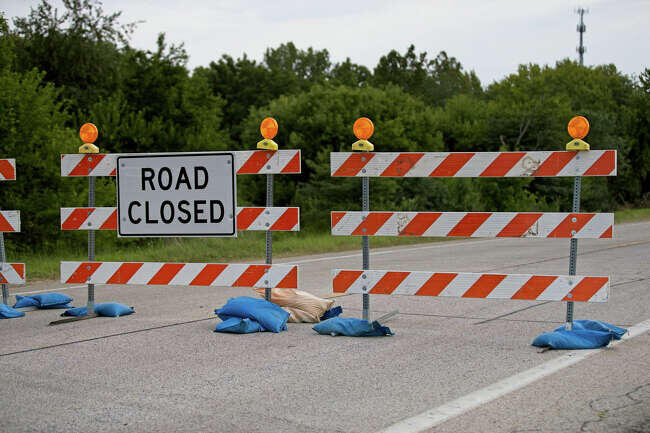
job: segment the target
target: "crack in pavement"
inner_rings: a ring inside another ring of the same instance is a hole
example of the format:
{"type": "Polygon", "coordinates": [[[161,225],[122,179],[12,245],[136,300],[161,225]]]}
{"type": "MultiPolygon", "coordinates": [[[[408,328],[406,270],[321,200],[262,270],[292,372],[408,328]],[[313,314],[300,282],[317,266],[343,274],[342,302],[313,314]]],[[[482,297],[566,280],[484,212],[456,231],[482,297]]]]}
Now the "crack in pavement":
{"type": "Polygon", "coordinates": [[[596,414],[597,419],[583,422],[579,430],[581,433],[598,431],[609,432],[613,432],[612,427],[621,427],[627,430],[617,430],[623,432],[650,432],[650,383],[635,387],[633,390],[620,395],[602,397],[589,401],[589,408],[596,414]],[[632,408],[636,409],[635,405],[646,409],[647,413],[641,415],[644,419],[639,423],[638,419],[624,421],[620,421],[621,416],[628,416],[631,414],[626,409],[632,408]],[[644,406],[639,406],[644,403],[649,403],[644,406]],[[611,426],[612,421],[617,424],[611,426]]]}

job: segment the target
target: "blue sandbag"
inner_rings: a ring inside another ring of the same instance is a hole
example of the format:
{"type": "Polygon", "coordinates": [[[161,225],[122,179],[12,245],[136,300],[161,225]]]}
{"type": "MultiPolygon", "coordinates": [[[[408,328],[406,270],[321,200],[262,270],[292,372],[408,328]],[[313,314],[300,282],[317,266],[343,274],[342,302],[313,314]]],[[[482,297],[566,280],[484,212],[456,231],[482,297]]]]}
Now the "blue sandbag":
{"type": "Polygon", "coordinates": [[[29,296],[39,302],[39,308],[51,307],[54,308],[62,308],[60,307],[53,307],[56,305],[63,305],[69,303],[73,301],[73,299],[67,295],[55,292],[48,293],[43,293],[29,296]]]}
{"type": "MultiPolygon", "coordinates": [[[[134,313],[133,309],[123,304],[112,302],[100,303],[94,305],[94,311],[96,315],[107,317],[118,317],[128,315],[134,313]]],[[[61,316],[73,316],[78,317],[87,315],[87,306],[83,306],[70,309],[64,312],[61,316]]]]}
{"type": "Polygon", "coordinates": [[[533,341],[532,345],[538,347],[549,347],[553,349],[565,350],[586,349],[592,349],[607,346],[614,339],[620,339],[628,330],[600,321],[584,320],[577,320],[573,322],[573,329],[569,331],[564,328],[564,326],[558,327],[555,331],[542,334],[533,341]]]}
{"type": "Polygon", "coordinates": [[[263,299],[241,296],[236,298],[232,298],[221,308],[214,311],[224,321],[234,317],[245,319],[251,319],[259,323],[265,329],[272,332],[279,332],[287,329],[286,324],[290,314],[277,305],[263,299]]]}
{"type": "Polygon", "coordinates": [[[243,334],[259,332],[265,331],[265,329],[257,322],[248,318],[244,319],[237,317],[232,317],[223,321],[216,326],[214,332],[219,332],[232,333],[243,334]]]}
{"type": "Polygon", "coordinates": [[[340,335],[360,337],[395,335],[387,326],[381,326],[377,321],[369,322],[370,321],[354,318],[347,318],[336,317],[328,319],[313,326],[313,329],[320,334],[327,335],[340,335]]]}
{"type": "Polygon", "coordinates": [[[2,303],[0,303],[0,319],[4,319],[15,318],[25,316],[25,313],[21,311],[15,309],[9,306],[2,303]]]}
{"type": "Polygon", "coordinates": [[[109,302],[105,303],[100,303],[95,305],[94,310],[95,314],[102,316],[109,317],[118,317],[132,314],[135,311],[130,307],[126,306],[126,305],[114,302],[109,302]]]}
{"type": "Polygon", "coordinates": [[[73,301],[72,297],[56,292],[52,292],[48,293],[26,296],[22,296],[16,295],[16,303],[13,308],[18,308],[34,306],[38,308],[45,309],[70,308],[69,303],[73,301]]]}
{"type": "Polygon", "coordinates": [[[40,306],[37,308],[42,309],[67,309],[71,308],[71,305],[68,303],[64,303],[66,304],[56,304],[44,306],[40,306]]]}
{"type": "Polygon", "coordinates": [[[321,322],[334,317],[338,317],[341,313],[342,314],[343,310],[341,306],[336,306],[324,312],[324,313],[320,318],[321,322]]]}
{"type": "Polygon", "coordinates": [[[78,317],[87,315],[87,308],[88,307],[85,306],[81,307],[77,307],[69,309],[62,313],[61,316],[71,316],[78,317]]]}
{"type": "Polygon", "coordinates": [[[38,307],[39,306],[39,302],[35,299],[29,296],[24,296],[16,295],[16,302],[13,307],[14,308],[34,307],[38,307]]]}

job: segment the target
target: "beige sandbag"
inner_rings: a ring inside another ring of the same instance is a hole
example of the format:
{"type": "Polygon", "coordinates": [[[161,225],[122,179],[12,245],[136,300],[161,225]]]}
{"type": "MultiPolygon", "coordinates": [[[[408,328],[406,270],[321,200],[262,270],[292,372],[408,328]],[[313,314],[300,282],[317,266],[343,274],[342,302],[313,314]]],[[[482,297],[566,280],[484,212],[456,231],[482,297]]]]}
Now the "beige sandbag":
{"type": "MultiPolygon", "coordinates": [[[[283,308],[290,313],[289,322],[300,323],[300,322],[315,323],[319,322],[322,315],[334,305],[334,300],[323,299],[301,290],[285,288],[273,288],[271,292],[271,301],[283,308]]],[[[265,294],[265,288],[255,288],[254,291],[264,298],[265,294]]]]}
{"type": "Polygon", "coordinates": [[[285,307],[281,307],[290,314],[288,322],[297,323],[318,323],[320,320],[320,316],[315,316],[305,311],[301,310],[297,308],[285,307]]]}

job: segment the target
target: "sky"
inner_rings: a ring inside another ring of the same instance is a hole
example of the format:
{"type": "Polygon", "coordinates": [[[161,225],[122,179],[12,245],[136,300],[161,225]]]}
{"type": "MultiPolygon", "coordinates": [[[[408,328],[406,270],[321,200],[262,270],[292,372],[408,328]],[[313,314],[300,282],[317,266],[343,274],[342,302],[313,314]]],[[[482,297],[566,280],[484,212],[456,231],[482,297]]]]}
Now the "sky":
{"type": "MultiPolygon", "coordinates": [[[[556,61],[566,58],[577,59],[578,34],[576,30],[578,19],[575,9],[580,6],[587,8],[584,65],[613,64],[626,75],[637,75],[650,66],[647,44],[650,40],[650,0],[462,0],[353,0],[301,1],[279,0],[104,0],[103,7],[106,12],[122,11],[122,22],[141,21],[132,37],[130,44],[136,48],[153,50],[158,33],[166,32],[167,41],[176,44],[183,42],[190,57],[188,67],[207,66],[225,54],[237,58],[246,53],[249,58],[261,60],[266,49],[291,41],[299,48],[327,49],[333,62],[343,61],[347,58],[372,70],[382,55],[394,49],[404,54],[410,44],[414,44],[417,52],[427,52],[430,60],[443,50],[460,61],[466,70],[474,70],[484,86],[515,72],[519,64],[532,63],[554,65],[556,61]]],[[[14,16],[25,16],[40,0],[0,0],[0,9],[10,21],[14,16]]],[[[51,4],[63,10],[61,0],[50,0],[51,4]]]]}

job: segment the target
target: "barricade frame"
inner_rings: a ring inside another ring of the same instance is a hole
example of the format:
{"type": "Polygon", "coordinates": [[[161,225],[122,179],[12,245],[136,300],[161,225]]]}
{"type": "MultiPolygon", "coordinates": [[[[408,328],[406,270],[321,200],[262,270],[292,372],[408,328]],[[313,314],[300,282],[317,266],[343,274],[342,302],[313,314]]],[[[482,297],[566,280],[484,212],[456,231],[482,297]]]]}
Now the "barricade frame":
{"type": "MultiPolygon", "coordinates": [[[[246,224],[241,230],[261,230],[266,232],[266,265],[225,264],[217,263],[173,263],[161,264],[163,269],[178,267],[194,268],[201,264],[214,273],[216,268],[224,266],[244,267],[242,278],[253,270],[257,273],[261,270],[264,276],[255,281],[257,287],[265,287],[265,299],[270,300],[272,287],[298,288],[298,266],[272,265],[272,231],[300,231],[300,213],[298,207],[273,207],[273,174],[299,174],[301,170],[301,150],[278,150],[276,144],[270,140],[263,140],[272,142],[276,147],[268,147],[258,142],[258,150],[242,151],[226,151],[233,154],[235,161],[235,176],[242,174],[267,174],[266,207],[237,207],[237,214],[247,213],[246,224]],[[284,278],[279,281],[279,285],[273,285],[273,274],[288,269],[284,278]]],[[[61,177],[88,177],[88,207],[61,208],[61,230],[88,230],[88,262],[61,262],[62,283],[66,283],[69,278],[63,281],[64,269],[75,263],[89,272],[97,267],[109,262],[95,262],[95,230],[117,230],[117,207],[95,207],[95,176],[117,176],[117,160],[119,156],[153,156],[187,154],[187,152],[151,153],[125,153],[105,154],[99,153],[99,148],[92,143],[97,137],[97,129],[93,124],[85,124],[79,132],[84,143],[77,154],[61,154],[61,177]],[[91,143],[86,140],[83,131],[87,125],[91,125],[94,130],[91,143]]],[[[88,287],[87,306],[88,318],[94,317],[95,280],[88,276],[86,280],[88,287]]],[[[135,264],[126,262],[110,263],[122,267],[135,264]]],[[[196,155],[215,153],[214,151],[190,152],[196,155]]],[[[132,284],[117,277],[119,284],[132,284]]],[[[142,262],[141,265],[158,265],[158,263],[142,262]]],[[[204,272],[202,281],[208,281],[204,272]]],[[[232,287],[246,287],[239,285],[232,285],[232,287]]],[[[240,231],[239,223],[235,230],[240,231]]],[[[145,284],[157,284],[155,281],[145,284]]]]}
{"type": "MultiPolygon", "coordinates": [[[[361,271],[332,270],[332,290],[343,294],[346,290],[338,290],[335,281],[340,272],[352,272],[360,278],[369,278],[373,272],[404,273],[399,271],[369,271],[369,235],[390,236],[423,236],[440,215],[463,214],[470,219],[484,218],[478,225],[476,220],[468,224],[471,230],[455,231],[462,219],[458,220],[449,230],[431,233],[430,236],[506,237],[497,235],[504,232],[488,232],[473,236],[485,219],[493,215],[502,219],[514,214],[533,214],[550,218],[561,218],[562,231],[548,231],[546,236],[528,232],[529,226],[517,236],[513,230],[507,237],[557,237],[570,239],[569,276],[554,276],[571,282],[573,278],[591,278],[575,275],[578,237],[613,238],[613,213],[579,213],[580,206],[581,178],[585,176],[616,176],[617,166],[616,150],[589,150],[589,145],[579,139],[581,146],[574,146],[575,140],[569,143],[564,151],[498,152],[372,152],[375,146],[367,140],[375,130],[370,119],[360,118],[355,122],[354,130],[359,140],[351,147],[362,152],[330,152],[330,172],[332,177],[362,177],[362,212],[331,211],[331,235],[361,235],[363,262],[361,271]],[[517,177],[574,177],[572,213],[512,212],[419,212],[369,211],[369,177],[483,177],[494,178],[517,177]],[[414,214],[438,214],[425,228],[413,233],[404,232],[414,217],[414,214]],[[611,222],[597,236],[593,233],[580,233],[583,225],[594,217],[611,222]],[[393,221],[395,227],[382,231],[382,225],[400,214],[411,221],[404,223],[393,221]],[[356,221],[336,227],[346,215],[354,215],[356,221]],[[365,122],[366,131],[357,128],[361,121],[365,122]],[[366,135],[360,137],[359,131],[366,135]]],[[[567,301],[566,329],[572,329],[574,301],[588,301],[588,299],[572,299],[572,294],[569,290],[560,300],[567,301]]],[[[362,282],[358,293],[362,293],[363,299],[362,319],[369,320],[369,294],[374,292],[370,286],[362,282]]],[[[373,293],[384,293],[381,288],[373,293]]]]}
{"type": "MultiPolygon", "coordinates": [[[[2,210],[0,213],[0,284],[2,292],[2,303],[8,305],[9,299],[8,284],[25,284],[25,263],[10,263],[6,262],[6,257],[4,233],[11,233],[20,232],[20,210],[2,210]]],[[[6,159],[0,159],[0,181],[16,181],[16,160],[11,157],[6,159]]]]}

